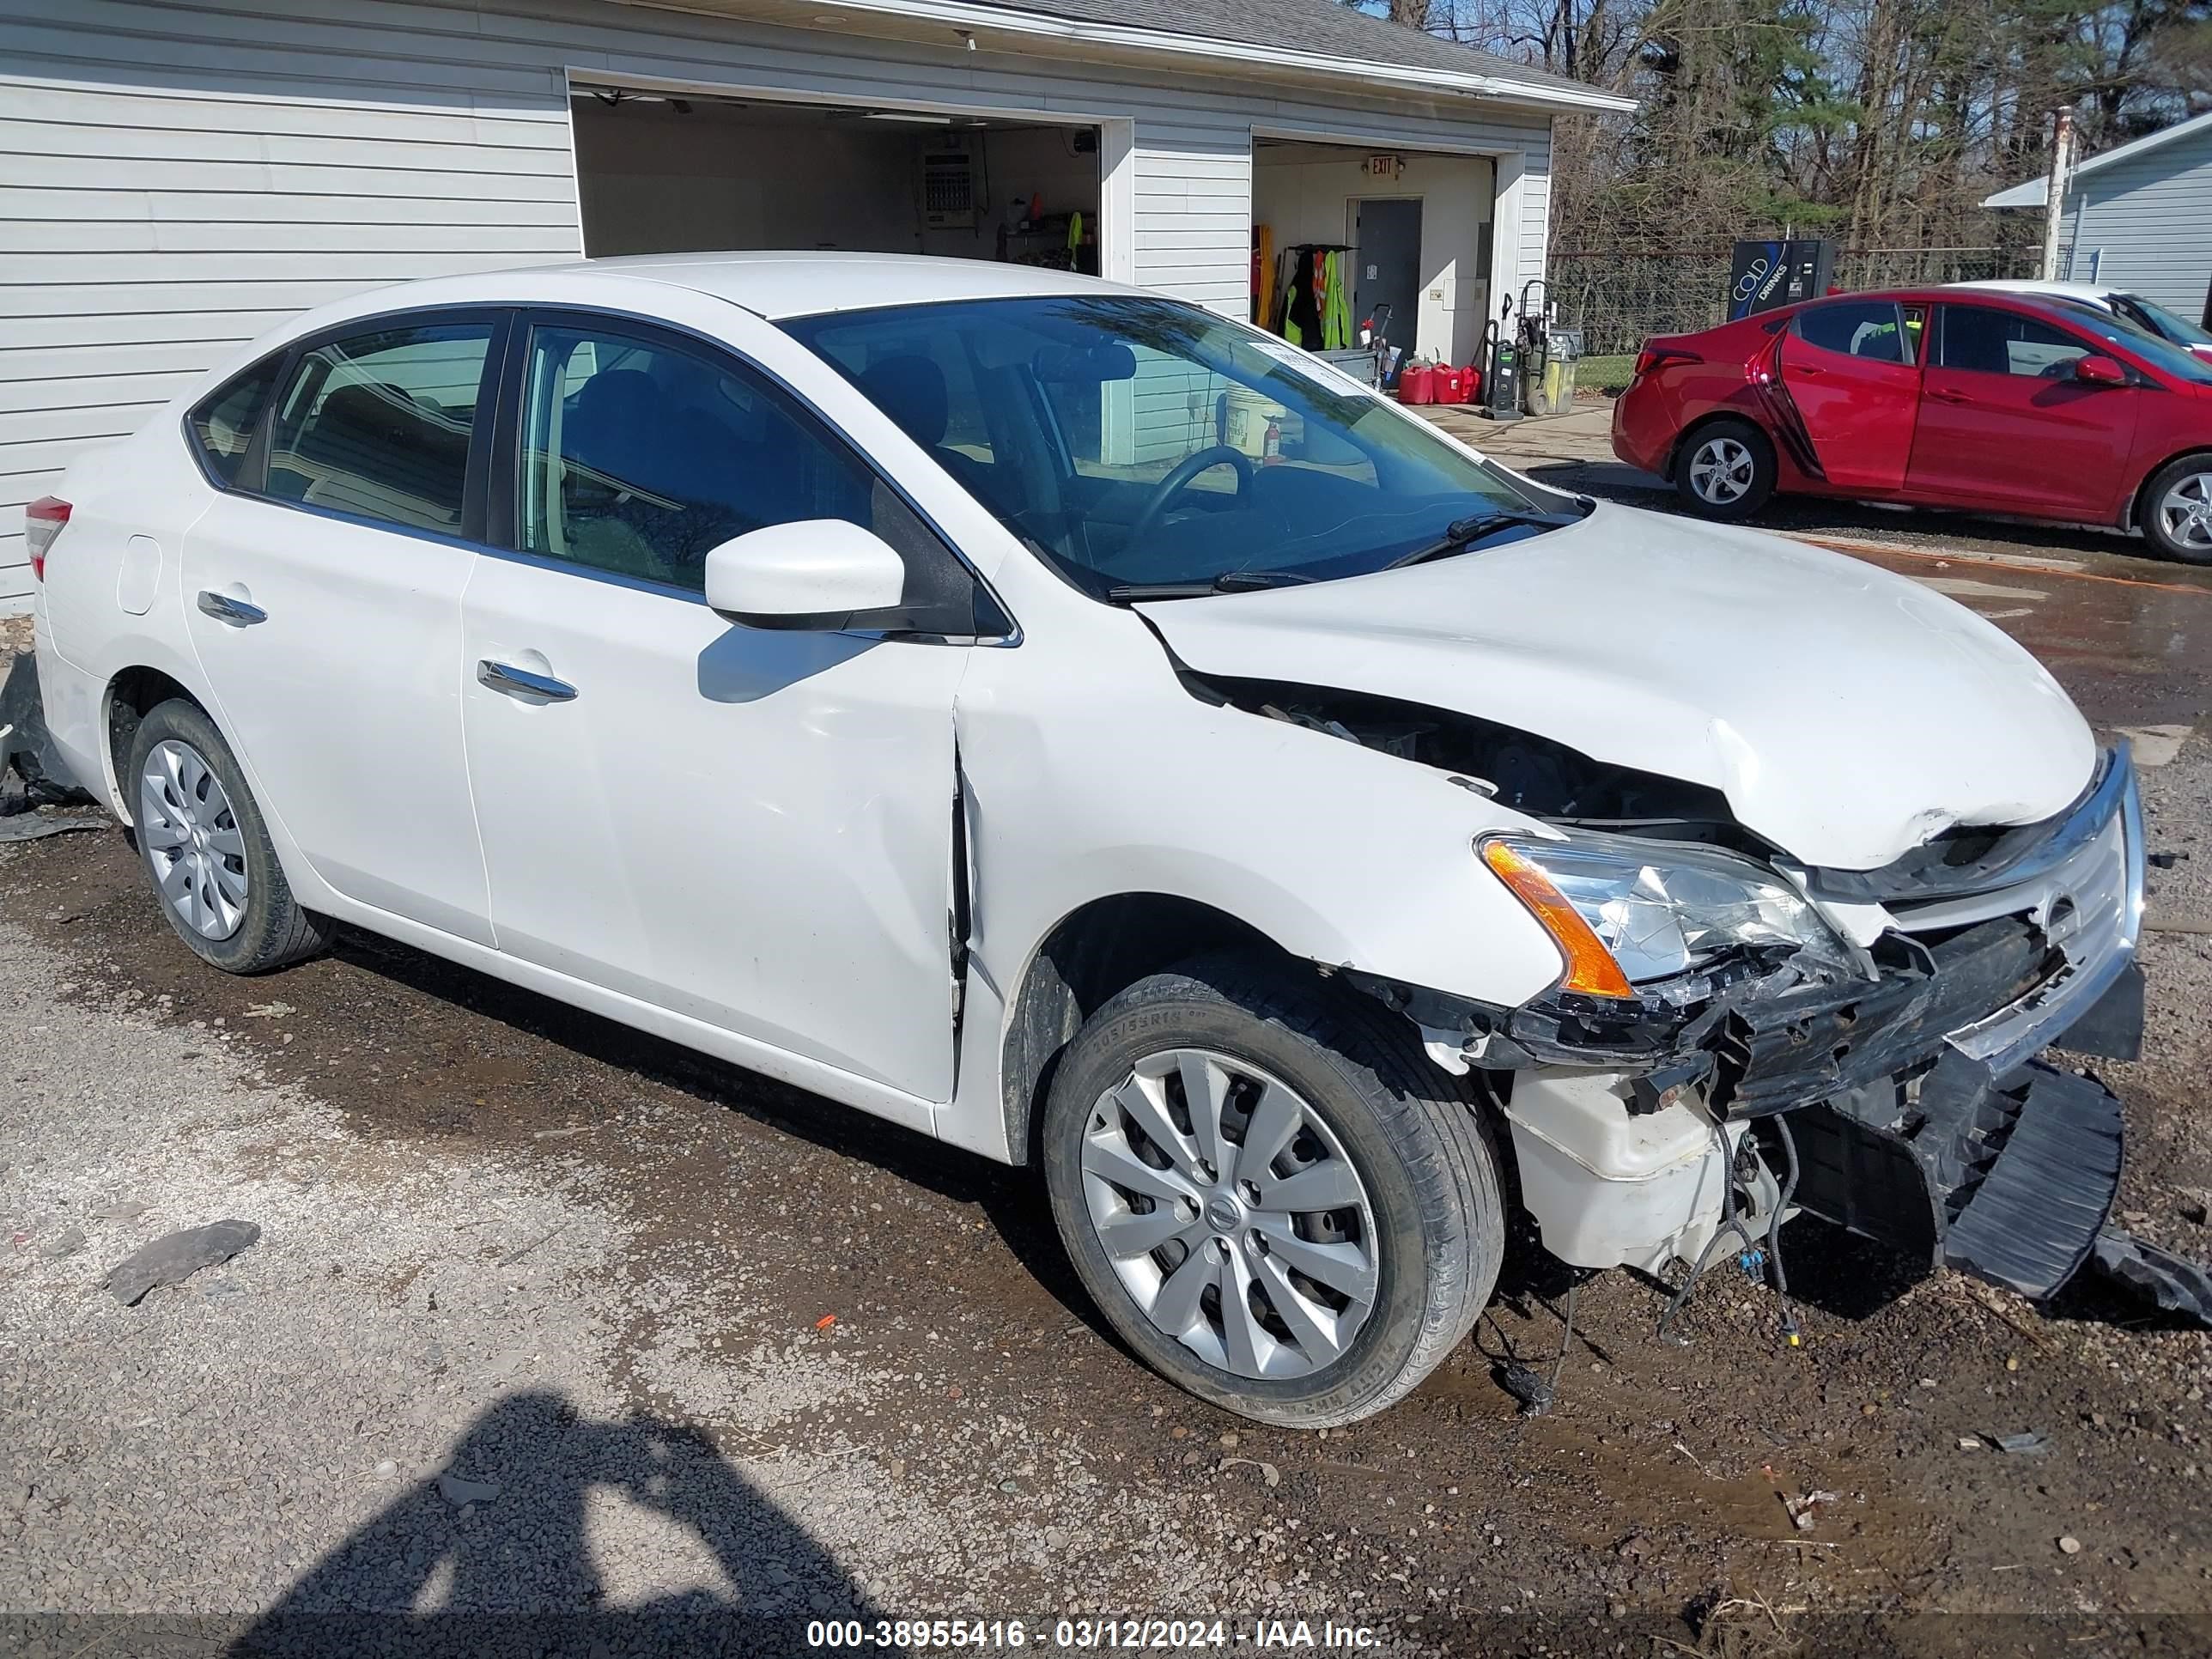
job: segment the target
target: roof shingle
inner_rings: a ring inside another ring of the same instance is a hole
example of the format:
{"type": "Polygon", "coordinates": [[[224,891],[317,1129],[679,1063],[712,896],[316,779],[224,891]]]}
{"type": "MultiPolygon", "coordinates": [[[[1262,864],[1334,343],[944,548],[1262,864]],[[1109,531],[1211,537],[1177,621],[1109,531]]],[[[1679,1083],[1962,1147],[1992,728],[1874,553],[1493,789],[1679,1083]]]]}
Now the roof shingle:
{"type": "Polygon", "coordinates": [[[1085,23],[1115,25],[1290,50],[1399,67],[1496,77],[1522,85],[1590,94],[1599,89],[1358,10],[1333,0],[986,0],[1000,9],[1085,23]]]}

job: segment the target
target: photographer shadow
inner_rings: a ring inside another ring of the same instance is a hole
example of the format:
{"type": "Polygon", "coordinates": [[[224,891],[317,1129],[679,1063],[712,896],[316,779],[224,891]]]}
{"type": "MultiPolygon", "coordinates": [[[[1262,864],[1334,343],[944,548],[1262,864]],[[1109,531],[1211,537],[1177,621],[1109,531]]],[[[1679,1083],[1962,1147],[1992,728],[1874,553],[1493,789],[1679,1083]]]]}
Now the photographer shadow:
{"type": "Polygon", "coordinates": [[[457,1484],[442,1491],[439,1475],[415,1482],[318,1563],[229,1648],[235,1657],[350,1654],[588,1656],[658,1653],[772,1655],[803,1651],[810,1620],[882,1619],[832,1555],[752,1486],[697,1431],[648,1418],[608,1423],[584,1419],[557,1394],[529,1390],[501,1400],[472,1424],[447,1467],[457,1484]],[[700,1547],[666,1565],[665,1577],[695,1581],[695,1587],[627,1601],[603,1573],[591,1547],[589,1509],[595,1492],[686,1530],[700,1547]],[[709,1560],[726,1589],[696,1587],[709,1560]],[[495,1498],[459,1482],[497,1484],[495,1498]]]}

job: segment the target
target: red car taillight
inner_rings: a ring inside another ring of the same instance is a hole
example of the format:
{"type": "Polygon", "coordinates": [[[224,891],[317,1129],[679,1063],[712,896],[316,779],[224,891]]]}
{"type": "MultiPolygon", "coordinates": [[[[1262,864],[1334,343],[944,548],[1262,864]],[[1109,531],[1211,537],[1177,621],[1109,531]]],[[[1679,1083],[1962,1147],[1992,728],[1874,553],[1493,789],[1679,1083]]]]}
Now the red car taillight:
{"type": "Polygon", "coordinates": [[[27,542],[29,561],[34,580],[43,582],[47,552],[57,536],[70,520],[72,510],[70,502],[48,495],[33,501],[25,508],[27,542]]]}

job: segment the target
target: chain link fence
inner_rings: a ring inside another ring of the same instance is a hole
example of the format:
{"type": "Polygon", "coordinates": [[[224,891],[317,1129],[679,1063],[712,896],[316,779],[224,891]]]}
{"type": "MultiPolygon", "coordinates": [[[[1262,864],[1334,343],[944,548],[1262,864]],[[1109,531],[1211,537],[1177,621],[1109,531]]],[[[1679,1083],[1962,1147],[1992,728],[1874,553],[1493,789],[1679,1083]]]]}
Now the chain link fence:
{"type": "MultiPolygon", "coordinates": [[[[1652,335],[1694,331],[1724,323],[1733,250],[1726,247],[1650,252],[1568,249],[1553,252],[1548,297],[1558,301],[1560,321],[1583,329],[1585,354],[1597,358],[1635,354],[1652,335]]],[[[1850,248],[1838,250],[1832,282],[1847,291],[2036,276],[2040,251],[2032,246],[1949,247],[1850,248]]]]}

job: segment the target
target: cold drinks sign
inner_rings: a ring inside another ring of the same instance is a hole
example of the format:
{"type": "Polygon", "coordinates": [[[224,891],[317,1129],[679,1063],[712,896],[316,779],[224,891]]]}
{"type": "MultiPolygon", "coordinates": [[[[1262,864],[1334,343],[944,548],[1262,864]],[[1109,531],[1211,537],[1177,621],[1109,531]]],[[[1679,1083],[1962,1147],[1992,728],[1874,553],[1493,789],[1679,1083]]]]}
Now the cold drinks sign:
{"type": "Polygon", "coordinates": [[[1728,315],[1730,321],[1818,296],[1827,291],[1833,260],[1833,244],[1820,240],[1735,242],[1728,301],[1728,315]]]}

